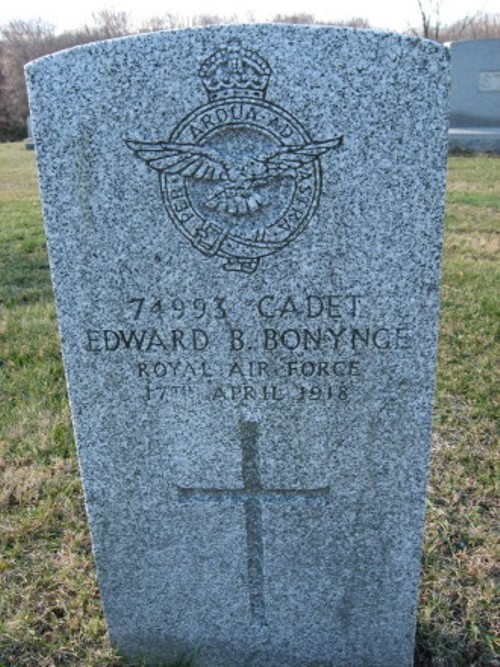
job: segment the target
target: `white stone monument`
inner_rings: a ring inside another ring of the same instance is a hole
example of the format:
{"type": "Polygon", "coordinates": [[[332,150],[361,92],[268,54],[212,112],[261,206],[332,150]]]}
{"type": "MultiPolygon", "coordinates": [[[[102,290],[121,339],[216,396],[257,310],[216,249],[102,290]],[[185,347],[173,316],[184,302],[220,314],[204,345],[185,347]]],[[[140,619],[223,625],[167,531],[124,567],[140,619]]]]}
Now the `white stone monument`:
{"type": "Polygon", "coordinates": [[[447,137],[448,58],[446,49],[431,42],[389,34],[322,27],[251,25],[156,33],[83,46],[35,61],[27,70],[47,234],[69,392],[97,568],[111,640],[125,656],[153,662],[195,652],[202,667],[410,666],[412,662],[434,380],[447,137]]]}

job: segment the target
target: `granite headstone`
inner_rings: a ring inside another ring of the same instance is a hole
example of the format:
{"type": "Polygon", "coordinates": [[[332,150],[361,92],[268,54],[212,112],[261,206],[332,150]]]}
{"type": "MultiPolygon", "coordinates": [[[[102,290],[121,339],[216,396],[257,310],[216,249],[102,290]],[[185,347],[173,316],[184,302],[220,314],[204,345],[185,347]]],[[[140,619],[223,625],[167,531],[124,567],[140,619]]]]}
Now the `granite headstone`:
{"type": "Polygon", "coordinates": [[[500,152],[500,39],[484,39],[456,42],[451,44],[451,81],[450,104],[450,150],[459,149],[474,152],[500,152]]]}
{"type": "Polygon", "coordinates": [[[33,62],[27,69],[47,234],[71,405],[99,579],[111,640],[126,657],[168,661],[196,651],[198,666],[406,666],[412,663],[434,377],[447,131],[448,52],[438,44],[391,34],[320,27],[251,25],[156,33],[83,46],[33,62]]]}

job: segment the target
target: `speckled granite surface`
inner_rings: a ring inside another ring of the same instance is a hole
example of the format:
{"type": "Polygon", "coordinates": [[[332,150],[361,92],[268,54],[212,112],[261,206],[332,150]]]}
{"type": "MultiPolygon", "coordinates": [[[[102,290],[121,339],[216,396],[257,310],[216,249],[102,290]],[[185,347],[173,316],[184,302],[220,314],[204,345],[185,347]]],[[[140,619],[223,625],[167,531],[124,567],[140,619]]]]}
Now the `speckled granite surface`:
{"type": "Polygon", "coordinates": [[[204,667],[406,666],[411,664],[425,495],[438,311],[440,250],[445,176],[448,56],[438,44],[387,34],[344,29],[251,25],[156,33],[81,47],[33,62],[27,72],[50,256],[68,384],[99,578],[112,641],[125,655],[167,660],[199,648],[198,664],[204,667]]]}

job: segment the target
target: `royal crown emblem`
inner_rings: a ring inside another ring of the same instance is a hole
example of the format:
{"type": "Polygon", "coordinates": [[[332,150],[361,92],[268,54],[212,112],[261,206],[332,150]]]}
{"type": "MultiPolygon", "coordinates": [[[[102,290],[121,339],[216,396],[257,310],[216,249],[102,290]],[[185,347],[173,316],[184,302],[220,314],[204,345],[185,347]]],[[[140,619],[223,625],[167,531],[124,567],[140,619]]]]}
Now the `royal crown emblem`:
{"type": "Polygon", "coordinates": [[[152,169],[159,173],[162,196],[168,215],[178,229],[196,249],[208,257],[221,257],[225,270],[252,273],[257,269],[261,258],[276,253],[295,240],[306,228],[318,205],[321,185],[320,156],[341,146],[343,137],[339,136],[322,141],[313,141],[301,124],[288,112],[265,99],[272,72],[266,60],[257,52],[242,47],[239,42],[231,42],[204,61],[198,70],[210,102],[197,108],[179,123],[167,141],[146,141],[126,140],[127,146],[152,169]]]}

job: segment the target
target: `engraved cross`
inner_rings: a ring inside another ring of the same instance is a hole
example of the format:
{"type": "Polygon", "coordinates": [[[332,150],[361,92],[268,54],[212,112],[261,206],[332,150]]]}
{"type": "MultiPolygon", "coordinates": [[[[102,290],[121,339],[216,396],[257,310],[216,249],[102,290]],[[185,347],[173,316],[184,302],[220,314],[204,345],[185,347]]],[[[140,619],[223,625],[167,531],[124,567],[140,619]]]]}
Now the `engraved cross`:
{"type": "Polygon", "coordinates": [[[183,500],[215,502],[225,500],[243,503],[245,514],[250,611],[253,621],[265,625],[264,577],[264,550],[262,512],[262,503],[307,502],[321,500],[329,494],[331,487],[320,487],[311,489],[265,488],[261,481],[258,445],[258,423],[250,421],[241,421],[240,426],[240,434],[242,449],[242,468],[243,488],[196,488],[178,487],[178,496],[183,500]]]}

